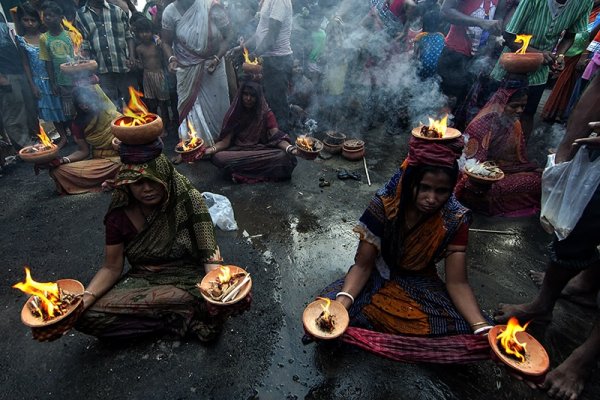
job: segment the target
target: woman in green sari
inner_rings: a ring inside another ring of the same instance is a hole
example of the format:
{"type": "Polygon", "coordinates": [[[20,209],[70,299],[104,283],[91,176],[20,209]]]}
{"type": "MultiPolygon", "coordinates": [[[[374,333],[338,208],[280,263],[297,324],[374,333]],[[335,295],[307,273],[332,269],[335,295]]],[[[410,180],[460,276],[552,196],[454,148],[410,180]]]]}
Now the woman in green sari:
{"type": "Polygon", "coordinates": [[[210,215],[199,191],[194,188],[186,177],[178,173],[163,154],[150,161],[138,164],[124,164],[116,178],[112,201],[105,219],[106,233],[105,262],[86,288],[83,299],[85,311],[77,322],[76,328],[85,333],[104,338],[118,338],[139,336],[148,333],[163,333],[181,336],[191,335],[203,341],[211,341],[219,333],[224,317],[211,315],[195,284],[200,281],[204,273],[216,268],[221,260],[210,215]],[[125,256],[132,268],[123,275],[125,256]]]}

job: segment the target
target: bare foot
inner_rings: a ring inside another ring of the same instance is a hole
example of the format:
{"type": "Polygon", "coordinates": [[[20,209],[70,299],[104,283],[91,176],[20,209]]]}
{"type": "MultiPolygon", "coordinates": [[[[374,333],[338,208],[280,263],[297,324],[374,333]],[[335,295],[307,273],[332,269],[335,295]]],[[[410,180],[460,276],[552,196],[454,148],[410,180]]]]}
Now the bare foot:
{"type": "MultiPolygon", "coordinates": [[[[565,288],[561,291],[561,296],[573,303],[587,307],[595,308],[598,306],[596,296],[598,291],[597,284],[597,277],[593,275],[596,271],[589,272],[585,270],[571,279],[565,288]]],[[[545,276],[545,272],[530,270],[529,275],[532,281],[539,287],[541,287],[545,276]]]]}
{"type": "Polygon", "coordinates": [[[537,309],[530,303],[513,305],[509,304],[503,304],[501,303],[498,310],[494,314],[494,319],[496,323],[502,324],[507,323],[510,317],[516,317],[519,321],[522,324],[526,322],[534,320],[537,322],[550,322],[552,318],[552,313],[545,310],[537,309]]]}
{"type": "Polygon", "coordinates": [[[559,399],[576,400],[583,390],[586,381],[591,373],[594,364],[594,360],[587,356],[578,348],[562,363],[555,369],[549,372],[546,377],[544,382],[539,386],[543,389],[547,390],[547,393],[550,397],[559,399]]]}
{"type": "Polygon", "coordinates": [[[181,155],[179,154],[177,154],[177,155],[171,158],[171,162],[176,165],[181,163],[183,160],[181,155]]]}

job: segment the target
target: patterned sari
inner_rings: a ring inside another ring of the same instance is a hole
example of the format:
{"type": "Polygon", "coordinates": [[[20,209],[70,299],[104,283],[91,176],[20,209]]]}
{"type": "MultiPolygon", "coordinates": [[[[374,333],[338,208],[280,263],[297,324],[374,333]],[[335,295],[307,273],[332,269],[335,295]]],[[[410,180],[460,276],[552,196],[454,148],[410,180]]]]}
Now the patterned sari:
{"type": "Polygon", "coordinates": [[[133,200],[126,185],[143,178],[154,180],[165,187],[167,195],[166,201],[147,218],[145,227],[130,241],[125,244],[125,254],[131,268],[112,289],[94,303],[79,320],[77,328],[85,333],[101,337],[121,337],[136,336],[150,332],[171,333],[180,336],[192,333],[202,340],[210,340],[218,333],[222,323],[221,318],[209,317],[207,309],[195,284],[200,281],[204,273],[203,264],[216,253],[217,248],[212,221],[200,192],[193,187],[187,178],[177,172],[165,156],[161,155],[153,161],[143,164],[124,164],[116,179],[116,187],[107,216],[112,212],[127,206],[133,200]]]}
{"type": "MultiPolygon", "coordinates": [[[[443,282],[437,274],[435,263],[445,257],[447,248],[460,228],[470,224],[470,212],[451,196],[441,210],[410,230],[402,238],[396,235],[402,208],[400,204],[404,175],[411,172],[411,166],[401,168],[373,198],[354,229],[359,234],[360,240],[372,244],[380,251],[376,261],[376,268],[350,310],[351,326],[360,327],[379,332],[401,335],[434,336],[452,335],[471,332],[469,324],[455,308],[443,282]]],[[[325,288],[323,295],[332,298],[341,290],[344,278],[325,288]]]]}
{"type": "Polygon", "coordinates": [[[540,211],[541,189],[541,172],[536,171],[538,165],[528,161],[524,136],[519,119],[509,120],[504,115],[504,108],[517,89],[508,89],[500,88],[471,122],[464,133],[469,139],[464,151],[466,158],[474,158],[480,162],[493,161],[504,171],[505,178],[491,185],[475,183],[463,175],[456,187],[456,196],[461,202],[474,211],[493,216],[506,216],[511,217],[532,215],[540,211]]]}

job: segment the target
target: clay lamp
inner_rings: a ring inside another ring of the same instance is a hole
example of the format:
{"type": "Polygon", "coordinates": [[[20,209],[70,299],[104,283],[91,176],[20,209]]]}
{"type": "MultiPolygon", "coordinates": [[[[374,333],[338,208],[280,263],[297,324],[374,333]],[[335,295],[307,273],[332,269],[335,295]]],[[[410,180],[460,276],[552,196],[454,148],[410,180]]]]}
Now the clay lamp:
{"type": "Polygon", "coordinates": [[[526,53],[530,41],[533,35],[517,35],[514,43],[522,43],[522,47],[514,53],[503,53],[500,58],[500,64],[508,73],[523,74],[533,72],[540,68],[544,60],[544,57],[542,53],[526,53]]]}
{"type": "Polygon", "coordinates": [[[549,357],[545,349],[535,338],[525,331],[529,323],[521,326],[516,318],[511,317],[507,325],[496,325],[489,331],[488,338],[489,343],[494,353],[500,360],[503,363],[518,373],[530,377],[541,377],[549,370],[549,357]]]}
{"type": "Polygon", "coordinates": [[[334,339],[342,335],[349,325],[349,316],[347,310],[340,302],[326,298],[318,298],[314,302],[310,303],[304,310],[302,319],[304,328],[308,334],[318,339],[329,340],[334,339]]]}
{"type": "Polygon", "coordinates": [[[58,148],[47,135],[42,126],[40,124],[38,138],[40,139],[40,143],[24,147],[19,152],[19,156],[23,161],[33,163],[41,164],[50,162],[57,157],[59,149],[58,148]]]}
{"type": "Polygon", "coordinates": [[[61,336],[73,327],[83,308],[82,296],[85,288],[79,281],[71,279],[61,279],[54,282],[45,283],[33,281],[29,268],[25,267],[25,281],[17,283],[12,287],[31,295],[24,305],[21,311],[21,319],[23,324],[31,328],[34,338],[41,341],[52,340],[61,336]]]}
{"type": "Polygon", "coordinates": [[[461,132],[458,130],[453,128],[447,127],[447,123],[448,115],[446,115],[440,120],[435,120],[429,117],[429,124],[425,125],[423,124],[412,129],[412,135],[417,138],[431,141],[450,140],[455,139],[461,136],[461,132]]]}
{"type": "Polygon", "coordinates": [[[82,58],[80,53],[83,37],[79,31],[65,18],[62,19],[62,24],[70,37],[73,44],[75,59],[60,65],[60,71],[77,79],[86,78],[93,74],[97,69],[97,61],[82,58]]]}
{"type": "Polygon", "coordinates": [[[197,285],[203,298],[209,303],[220,306],[225,306],[234,304],[245,298],[250,292],[252,285],[252,280],[250,274],[240,267],[232,265],[225,265],[211,271],[205,275],[201,282],[197,285]]]}
{"type": "Polygon", "coordinates": [[[244,46],[243,50],[244,62],[242,65],[242,69],[245,73],[254,75],[258,75],[262,74],[262,66],[259,62],[258,58],[255,58],[251,61],[248,50],[244,46]]]}
{"type": "Polygon", "coordinates": [[[196,131],[193,125],[189,119],[186,119],[187,123],[188,131],[188,139],[184,140],[183,139],[176,145],[175,151],[180,154],[187,160],[194,160],[194,156],[199,152],[203,152],[205,150],[204,143],[203,139],[198,136],[196,131]]]}
{"type": "Polygon", "coordinates": [[[134,145],[138,145],[150,143],[157,139],[163,133],[163,121],[158,115],[149,112],[145,104],[141,101],[142,93],[130,86],[129,91],[130,97],[129,104],[123,106],[123,115],[117,118],[111,122],[111,128],[113,135],[125,144],[134,145]]]}
{"type": "Polygon", "coordinates": [[[295,146],[301,157],[308,160],[313,160],[317,158],[320,152],[323,148],[323,143],[317,139],[305,135],[301,135],[296,139],[295,146]]]}

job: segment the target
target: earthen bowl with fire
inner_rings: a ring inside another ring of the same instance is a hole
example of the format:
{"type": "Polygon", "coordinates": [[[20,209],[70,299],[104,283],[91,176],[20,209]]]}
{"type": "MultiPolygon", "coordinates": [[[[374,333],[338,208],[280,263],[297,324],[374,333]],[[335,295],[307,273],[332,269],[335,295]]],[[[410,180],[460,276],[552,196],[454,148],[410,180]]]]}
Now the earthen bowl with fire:
{"type": "Polygon", "coordinates": [[[316,159],[323,148],[323,144],[320,140],[306,136],[302,135],[297,138],[295,143],[297,151],[301,157],[307,160],[312,160],[316,159]]]}
{"type": "Polygon", "coordinates": [[[243,268],[232,265],[226,265],[215,269],[206,274],[200,283],[197,285],[203,298],[209,303],[220,306],[227,306],[235,304],[245,298],[250,292],[252,285],[252,280],[249,274],[243,268]]]}
{"type": "MultiPolygon", "coordinates": [[[[499,342],[499,336],[507,330],[508,325],[498,325],[493,327],[488,334],[488,341],[494,353],[500,360],[503,363],[520,374],[526,375],[532,377],[541,377],[548,371],[550,364],[549,357],[543,346],[532,336],[528,333],[524,331],[527,325],[518,328],[521,329],[514,334],[519,344],[524,344],[524,349],[521,350],[522,358],[507,354],[507,352],[499,342]]],[[[517,327],[519,322],[516,322],[517,327]]]]}
{"type": "Polygon", "coordinates": [[[114,136],[124,143],[132,145],[140,145],[150,143],[157,139],[163,132],[163,120],[156,114],[149,112],[147,107],[141,100],[143,94],[130,86],[129,89],[130,100],[128,105],[124,106],[123,115],[115,119],[111,123],[111,129],[114,136]]]}
{"type": "Polygon", "coordinates": [[[304,328],[308,334],[318,339],[329,340],[334,339],[342,335],[349,325],[349,315],[345,307],[338,301],[320,298],[307,305],[303,313],[302,319],[304,328]],[[322,318],[332,318],[332,322],[324,325],[322,318]]]}
{"type": "Polygon", "coordinates": [[[25,162],[41,164],[48,163],[57,157],[59,150],[58,146],[52,143],[51,139],[47,135],[42,126],[40,124],[38,138],[40,139],[40,143],[24,147],[19,152],[19,157],[25,162]]]}
{"type": "Polygon", "coordinates": [[[532,35],[516,35],[514,42],[523,44],[515,53],[506,52],[502,54],[499,61],[501,66],[509,73],[521,74],[525,74],[533,72],[539,69],[544,61],[544,57],[542,53],[527,53],[527,49],[532,38],[532,35]]]}
{"type": "Polygon", "coordinates": [[[242,70],[244,73],[256,75],[262,74],[262,66],[260,63],[258,58],[255,58],[251,61],[248,50],[244,47],[243,51],[244,61],[242,65],[242,70]]]}
{"type": "Polygon", "coordinates": [[[176,149],[175,147],[175,152],[186,156],[190,156],[203,149],[204,144],[204,140],[198,137],[193,137],[190,139],[188,139],[177,144],[176,149]]]}
{"type": "Polygon", "coordinates": [[[58,156],[59,149],[55,144],[51,144],[48,146],[41,144],[34,144],[36,145],[27,146],[23,148],[19,151],[19,157],[24,161],[30,163],[42,164],[50,162],[58,156]]]}

